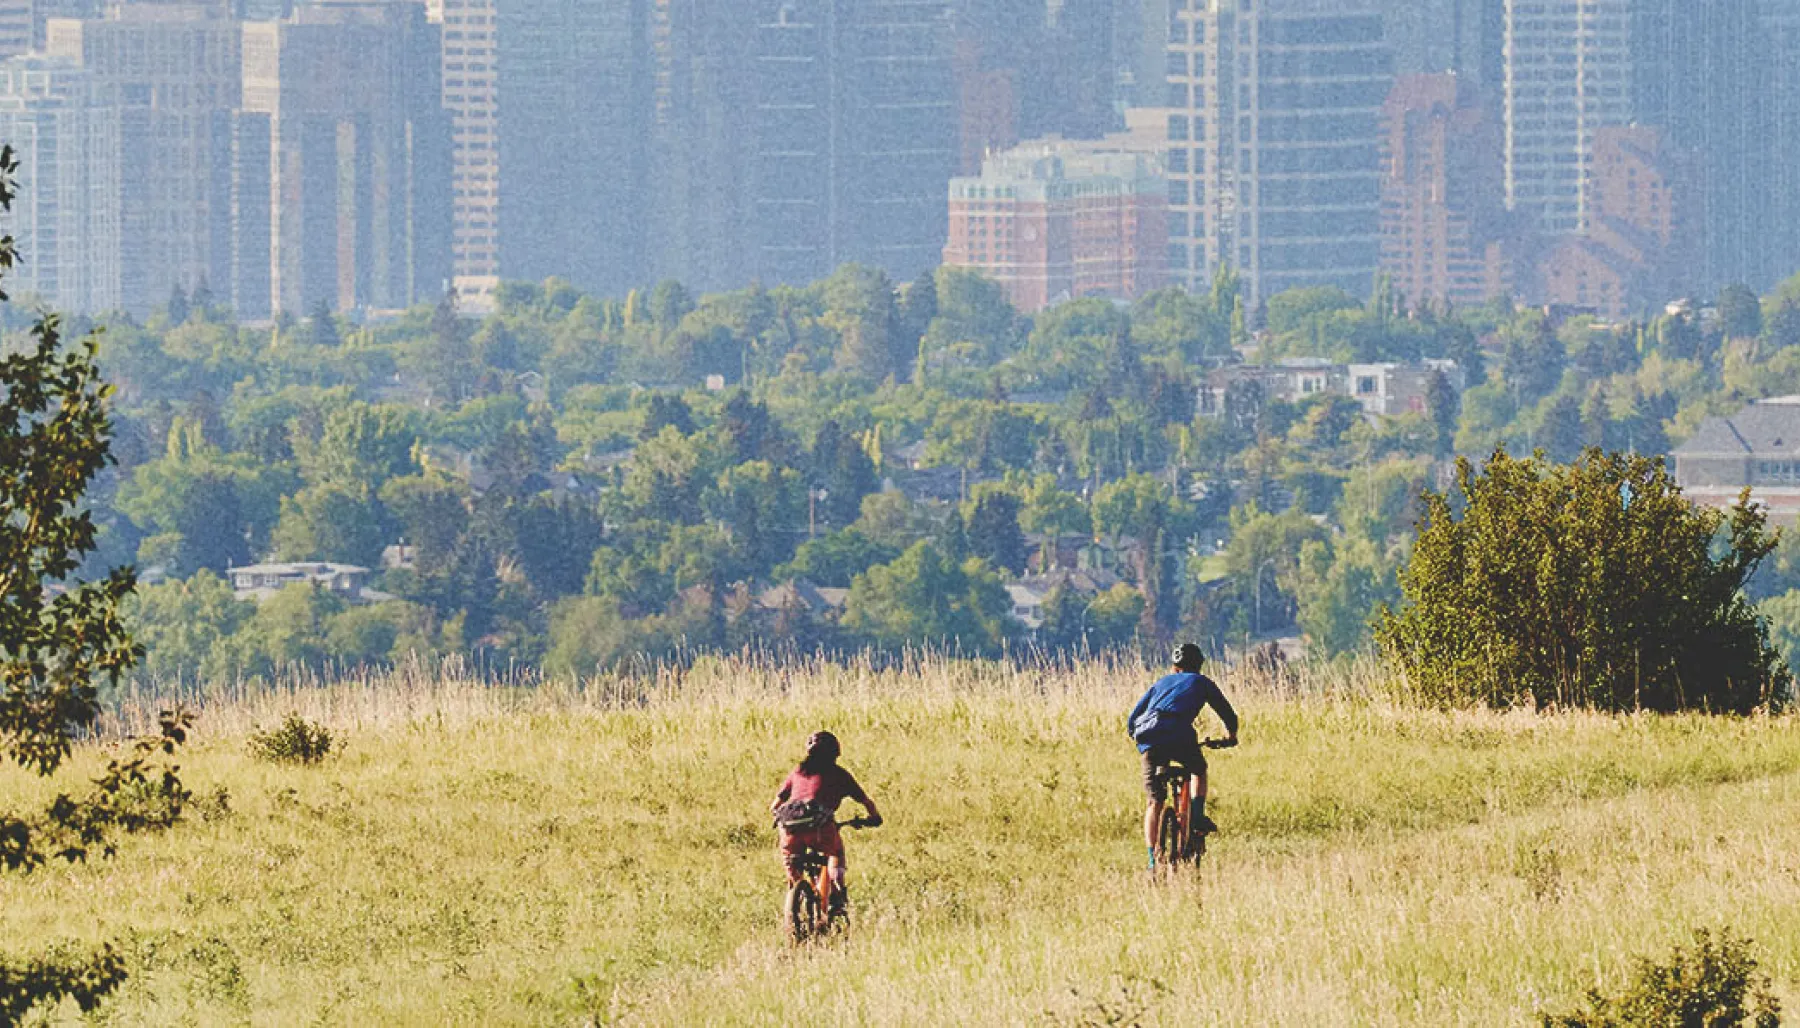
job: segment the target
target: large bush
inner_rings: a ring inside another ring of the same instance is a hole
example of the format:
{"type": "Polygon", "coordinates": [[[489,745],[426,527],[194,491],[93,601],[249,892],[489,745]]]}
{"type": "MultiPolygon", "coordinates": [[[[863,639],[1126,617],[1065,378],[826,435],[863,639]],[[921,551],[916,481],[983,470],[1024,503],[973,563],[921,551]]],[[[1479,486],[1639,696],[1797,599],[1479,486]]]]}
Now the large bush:
{"type": "Polygon", "coordinates": [[[1459,460],[1456,487],[1450,495],[1427,492],[1418,545],[1401,577],[1401,609],[1384,613],[1377,639],[1425,696],[1443,702],[1475,700],[1501,705],[1525,702],[1652,710],[1703,709],[1742,712],[1786,698],[1793,679],[1741,589],[1747,577],[1775,545],[1761,513],[1744,500],[1728,512],[1696,507],[1684,498],[1660,458],[1589,451],[1571,465],[1509,457],[1502,449],[1480,471],[1459,460]]]}

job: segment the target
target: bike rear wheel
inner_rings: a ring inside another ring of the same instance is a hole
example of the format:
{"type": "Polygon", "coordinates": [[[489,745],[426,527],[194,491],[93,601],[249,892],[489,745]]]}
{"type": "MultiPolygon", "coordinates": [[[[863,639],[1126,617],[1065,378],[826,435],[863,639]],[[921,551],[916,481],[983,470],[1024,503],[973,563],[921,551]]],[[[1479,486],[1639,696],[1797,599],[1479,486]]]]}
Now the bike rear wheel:
{"type": "Polygon", "coordinates": [[[815,889],[809,881],[803,879],[789,888],[784,909],[788,933],[795,943],[806,942],[822,929],[820,903],[815,889]]]}
{"type": "Polygon", "coordinates": [[[1157,859],[1160,865],[1166,868],[1173,868],[1182,858],[1181,834],[1177,807],[1171,803],[1164,805],[1160,822],[1157,844],[1157,859]]]}

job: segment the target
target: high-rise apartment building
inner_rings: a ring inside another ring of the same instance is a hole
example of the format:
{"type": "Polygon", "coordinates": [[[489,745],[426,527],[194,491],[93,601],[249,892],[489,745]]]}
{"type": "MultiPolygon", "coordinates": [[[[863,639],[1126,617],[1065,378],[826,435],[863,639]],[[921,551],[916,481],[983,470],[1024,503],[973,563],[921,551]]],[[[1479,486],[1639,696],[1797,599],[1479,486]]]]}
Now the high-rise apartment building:
{"type": "Polygon", "coordinates": [[[120,108],[121,130],[132,167],[122,184],[120,306],[139,316],[165,303],[176,289],[191,291],[203,284],[216,286],[231,279],[232,219],[231,199],[231,111],[240,98],[240,28],[223,7],[176,4],[133,4],[113,8],[103,20],[50,19],[45,30],[48,54],[71,59],[93,74],[104,101],[120,108]]]}
{"type": "Polygon", "coordinates": [[[676,278],[695,290],[720,290],[744,286],[748,277],[751,144],[759,5],[738,0],[656,0],[651,11],[655,90],[648,192],[655,211],[648,258],[656,279],[676,278]]]}
{"type": "Polygon", "coordinates": [[[243,25],[243,100],[238,122],[236,193],[241,207],[236,302],[241,313],[262,310],[304,313],[321,304],[337,309],[394,309],[441,298],[451,279],[450,127],[440,99],[440,35],[419,4],[396,2],[336,2],[302,5],[286,20],[243,25]],[[256,222],[267,204],[269,233],[264,247],[256,222]]]}
{"type": "Polygon", "coordinates": [[[1167,120],[1171,231],[1170,272],[1175,282],[1202,289],[1222,263],[1238,269],[1255,300],[1297,286],[1336,285],[1360,296],[1369,294],[1380,257],[1380,113],[1393,79],[1380,10],[1358,0],[1181,0],[1169,32],[1167,120]]]}
{"type": "Polygon", "coordinates": [[[476,312],[488,309],[501,276],[499,253],[499,208],[500,182],[498,96],[497,11],[495,0],[430,0],[427,7],[429,19],[441,27],[442,104],[450,119],[452,138],[452,278],[460,307],[476,312]]]}
{"type": "Polygon", "coordinates": [[[0,0],[0,58],[21,55],[31,50],[36,42],[35,33],[35,6],[32,0],[0,0]]]}
{"type": "Polygon", "coordinates": [[[1593,211],[1592,180],[1596,131],[1631,122],[1630,42],[1630,0],[1503,0],[1504,59],[1503,94],[1505,185],[1508,207],[1531,218],[1539,230],[1548,234],[1579,232],[1587,225],[1593,211]]]}
{"type": "Polygon", "coordinates": [[[67,58],[16,57],[0,64],[0,137],[13,149],[18,165],[15,200],[0,223],[16,240],[18,260],[5,287],[16,300],[40,301],[64,313],[99,314],[117,309],[120,303],[120,208],[123,155],[118,107],[107,100],[92,76],[67,58]]]}
{"type": "Polygon", "coordinates": [[[1775,95],[1770,78],[1792,73],[1777,67],[1766,44],[1762,3],[1695,3],[1684,0],[1634,0],[1631,27],[1633,119],[1663,129],[1671,146],[1693,153],[1699,161],[1704,244],[1697,248],[1685,289],[1706,297],[1733,281],[1764,290],[1795,269],[1771,262],[1772,195],[1768,185],[1775,172],[1770,117],[1775,95]]]}
{"type": "Polygon", "coordinates": [[[1498,98],[1502,74],[1503,0],[1381,0],[1388,42],[1393,51],[1395,73],[1402,75],[1433,74],[1453,71],[1466,82],[1481,87],[1484,96],[1498,98]]]}
{"type": "Polygon", "coordinates": [[[1000,285],[1014,306],[1029,314],[1066,299],[1093,295],[1131,301],[1164,285],[1167,240],[1166,185],[1157,158],[1140,153],[1107,150],[1060,140],[1029,143],[987,159],[979,176],[954,178],[949,185],[949,232],[943,255],[944,265],[977,270],[1000,285]]]}
{"type": "Polygon", "coordinates": [[[1779,279],[1800,270],[1800,0],[1772,0],[1764,5],[1760,32],[1763,42],[1753,66],[1763,69],[1765,105],[1764,117],[1767,128],[1769,160],[1763,185],[1768,197],[1767,226],[1761,237],[1770,276],[1779,279]]]}
{"type": "Polygon", "coordinates": [[[1030,59],[1043,65],[1044,90],[1027,99],[1025,131],[1032,136],[1053,133],[1075,138],[1099,138],[1119,126],[1118,101],[1121,56],[1115,49],[1116,14],[1114,0],[1064,0],[1052,6],[1041,50],[1030,59]]]}
{"type": "Polygon", "coordinates": [[[958,151],[956,104],[950,59],[950,21],[944,0],[760,0],[750,134],[749,276],[771,283],[811,282],[852,260],[880,268],[897,278],[910,278],[938,264],[946,232],[945,188],[956,167],[958,151]]]}
{"type": "Polygon", "coordinates": [[[559,275],[592,292],[621,295],[647,277],[646,239],[651,207],[648,189],[652,92],[648,0],[610,0],[602,5],[570,0],[521,0],[496,4],[495,50],[498,115],[498,264],[502,278],[534,281],[559,275]]]}
{"type": "Polygon", "coordinates": [[[1512,292],[1501,174],[1501,135],[1497,118],[1477,90],[1458,74],[1408,75],[1397,80],[1383,110],[1381,241],[1381,266],[1396,291],[1409,301],[1472,306],[1512,292]]]}

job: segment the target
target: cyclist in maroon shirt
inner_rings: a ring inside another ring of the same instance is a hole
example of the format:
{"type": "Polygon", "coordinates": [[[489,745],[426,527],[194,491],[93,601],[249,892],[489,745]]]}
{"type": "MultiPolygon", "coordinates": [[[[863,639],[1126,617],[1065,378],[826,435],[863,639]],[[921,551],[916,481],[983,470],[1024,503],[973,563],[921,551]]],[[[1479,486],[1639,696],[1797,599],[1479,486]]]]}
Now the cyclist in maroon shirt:
{"type": "Polygon", "coordinates": [[[786,777],[771,807],[779,832],[779,845],[791,886],[799,880],[799,857],[804,850],[813,849],[828,858],[828,873],[833,885],[830,902],[834,912],[840,911],[847,899],[845,880],[845,851],[835,812],[845,799],[853,799],[868,811],[867,826],[876,828],[883,822],[880,813],[849,771],[837,763],[842,748],[833,733],[819,730],[808,737],[805,756],[797,768],[786,777]]]}

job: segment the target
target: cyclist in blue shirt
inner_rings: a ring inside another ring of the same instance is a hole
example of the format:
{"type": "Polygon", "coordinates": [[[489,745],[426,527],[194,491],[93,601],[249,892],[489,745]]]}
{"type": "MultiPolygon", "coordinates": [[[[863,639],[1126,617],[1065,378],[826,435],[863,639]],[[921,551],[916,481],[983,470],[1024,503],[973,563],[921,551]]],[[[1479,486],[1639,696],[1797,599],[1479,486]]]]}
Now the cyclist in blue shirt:
{"type": "Polygon", "coordinates": [[[1128,717],[1128,731],[1143,757],[1143,777],[1148,801],[1144,826],[1151,867],[1155,867],[1155,851],[1164,805],[1161,779],[1154,770],[1176,762],[1190,771],[1189,792],[1191,807],[1190,830],[1197,835],[1217,830],[1205,813],[1206,786],[1206,762],[1194,723],[1203,708],[1209,705],[1222,720],[1228,737],[1215,745],[1236,746],[1239,717],[1214,681],[1200,673],[1205,657],[1196,644],[1183,643],[1173,652],[1173,671],[1155,682],[1133,708],[1128,717]]]}

